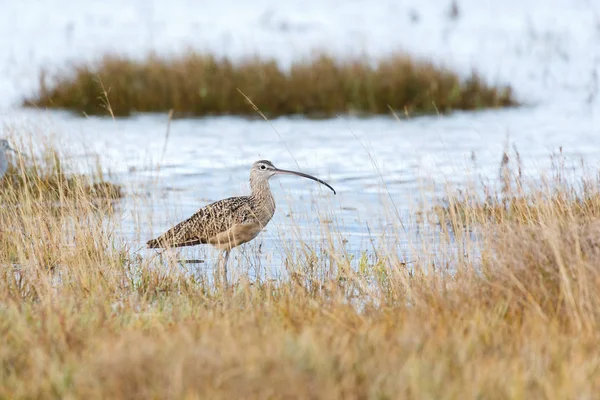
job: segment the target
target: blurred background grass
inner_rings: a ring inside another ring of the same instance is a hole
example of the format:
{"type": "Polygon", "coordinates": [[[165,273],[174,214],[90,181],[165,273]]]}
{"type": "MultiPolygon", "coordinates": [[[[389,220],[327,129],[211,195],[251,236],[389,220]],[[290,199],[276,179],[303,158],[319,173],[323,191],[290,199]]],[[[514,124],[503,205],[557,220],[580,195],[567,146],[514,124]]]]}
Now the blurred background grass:
{"type": "Polygon", "coordinates": [[[469,110],[514,106],[518,104],[509,86],[490,87],[476,72],[464,80],[448,69],[404,55],[390,56],[374,64],[367,59],[341,60],[323,54],[310,61],[294,63],[289,70],[284,70],[273,60],[250,59],[239,62],[213,56],[191,53],[178,58],[151,56],[141,62],[121,56],[105,56],[99,63],[78,65],[66,74],[50,77],[44,74],[40,77],[41,88],[38,95],[23,102],[27,106],[70,109],[79,113],[124,116],[137,112],[164,112],[173,109],[176,116],[233,115],[255,115],[254,109],[238,91],[243,92],[268,117],[296,114],[312,117],[328,117],[343,113],[366,114],[388,114],[392,111],[412,114],[435,113],[446,113],[453,110],[469,110]]]}

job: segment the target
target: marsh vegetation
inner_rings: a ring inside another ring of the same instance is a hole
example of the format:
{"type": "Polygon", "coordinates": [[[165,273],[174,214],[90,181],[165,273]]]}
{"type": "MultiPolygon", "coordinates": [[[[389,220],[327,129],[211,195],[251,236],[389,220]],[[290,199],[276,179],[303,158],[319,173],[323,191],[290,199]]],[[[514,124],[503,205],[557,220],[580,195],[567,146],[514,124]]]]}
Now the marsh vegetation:
{"type": "Polygon", "coordinates": [[[41,73],[40,90],[36,97],[25,100],[24,105],[46,108],[65,108],[78,113],[123,116],[138,112],[167,112],[172,109],[177,116],[232,115],[257,115],[245,95],[268,117],[296,114],[312,117],[328,117],[347,113],[364,114],[389,114],[390,110],[399,114],[447,113],[453,110],[471,110],[512,106],[519,104],[508,86],[491,86],[475,72],[464,79],[448,69],[426,61],[416,60],[406,55],[395,55],[375,62],[365,59],[338,60],[326,55],[295,63],[288,69],[281,68],[274,60],[253,58],[235,62],[210,55],[191,53],[175,58],[150,56],[142,61],[114,55],[105,56],[99,62],[79,64],[60,74],[41,73]]]}
{"type": "MultiPolygon", "coordinates": [[[[358,259],[348,256],[333,223],[324,250],[307,243],[295,243],[299,250],[281,266],[288,272],[279,279],[255,279],[240,273],[229,288],[217,287],[202,277],[184,272],[177,262],[165,263],[134,253],[135,245],[116,232],[117,213],[99,209],[93,192],[73,189],[69,195],[52,196],[54,207],[48,207],[45,194],[54,187],[37,182],[59,180],[59,172],[70,168],[60,152],[52,152],[55,162],[39,165],[35,173],[22,163],[15,163],[14,176],[29,176],[21,184],[3,187],[0,228],[0,398],[272,398],[465,398],[564,398],[592,396],[598,391],[600,300],[597,206],[582,207],[572,186],[539,186],[515,207],[495,207],[491,219],[476,198],[447,197],[442,214],[431,208],[429,216],[443,226],[437,244],[413,243],[422,253],[408,264],[401,258],[402,248],[380,247],[358,259]],[[470,248],[478,248],[480,256],[465,256],[470,248]],[[436,262],[433,253],[444,254],[445,263],[436,262]],[[446,204],[469,204],[458,209],[446,204]],[[476,239],[467,233],[477,230],[476,239]]],[[[598,199],[600,189],[593,179],[586,184],[586,198],[598,199]]],[[[98,179],[95,167],[90,165],[88,180],[98,179]]],[[[496,195],[509,198],[508,191],[496,195]]],[[[514,203],[520,194],[513,191],[514,203]]]]}

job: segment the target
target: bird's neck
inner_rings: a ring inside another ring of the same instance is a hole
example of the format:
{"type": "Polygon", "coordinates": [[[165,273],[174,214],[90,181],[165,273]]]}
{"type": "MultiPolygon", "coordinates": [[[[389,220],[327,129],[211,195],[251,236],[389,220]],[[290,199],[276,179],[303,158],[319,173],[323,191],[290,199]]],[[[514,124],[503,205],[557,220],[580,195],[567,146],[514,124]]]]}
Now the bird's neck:
{"type": "Polygon", "coordinates": [[[269,182],[266,180],[256,180],[250,179],[251,196],[257,198],[272,198],[272,194],[270,188],[269,182]]]}
{"type": "Polygon", "coordinates": [[[272,216],[275,210],[275,204],[273,196],[271,192],[270,187],[268,181],[264,180],[256,181],[251,179],[250,181],[251,193],[250,197],[256,202],[254,203],[262,207],[272,216]]]}

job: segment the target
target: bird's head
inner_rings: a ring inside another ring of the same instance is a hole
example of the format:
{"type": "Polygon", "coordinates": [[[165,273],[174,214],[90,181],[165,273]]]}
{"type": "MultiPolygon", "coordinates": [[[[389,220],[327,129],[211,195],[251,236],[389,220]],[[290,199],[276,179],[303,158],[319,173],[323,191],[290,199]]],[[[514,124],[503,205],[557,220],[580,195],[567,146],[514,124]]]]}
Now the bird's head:
{"type": "Polygon", "coordinates": [[[250,181],[267,181],[273,176],[279,174],[293,175],[313,180],[322,184],[326,186],[333,191],[334,194],[336,194],[335,190],[327,183],[313,176],[299,172],[287,170],[280,169],[274,166],[270,161],[266,160],[260,160],[253,163],[251,170],[250,181]]]}
{"type": "Polygon", "coordinates": [[[251,175],[259,179],[267,180],[276,174],[277,169],[270,161],[266,160],[260,160],[253,163],[251,170],[251,175]]]}

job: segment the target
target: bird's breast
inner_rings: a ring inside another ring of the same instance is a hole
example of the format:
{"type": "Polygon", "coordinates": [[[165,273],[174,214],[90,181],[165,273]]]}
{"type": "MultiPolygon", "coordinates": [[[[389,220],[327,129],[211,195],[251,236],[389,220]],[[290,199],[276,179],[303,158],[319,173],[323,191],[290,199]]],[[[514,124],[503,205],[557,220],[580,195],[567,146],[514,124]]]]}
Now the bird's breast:
{"type": "Polygon", "coordinates": [[[264,228],[272,218],[274,214],[275,210],[275,205],[274,201],[268,201],[270,202],[265,202],[255,207],[255,214],[257,220],[264,228]]]}
{"type": "Polygon", "coordinates": [[[250,241],[256,237],[260,232],[262,228],[261,224],[257,222],[253,222],[251,223],[235,224],[229,229],[210,238],[208,242],[212,245],[222,250],[229,250],[242,244],[250,241]]]}

